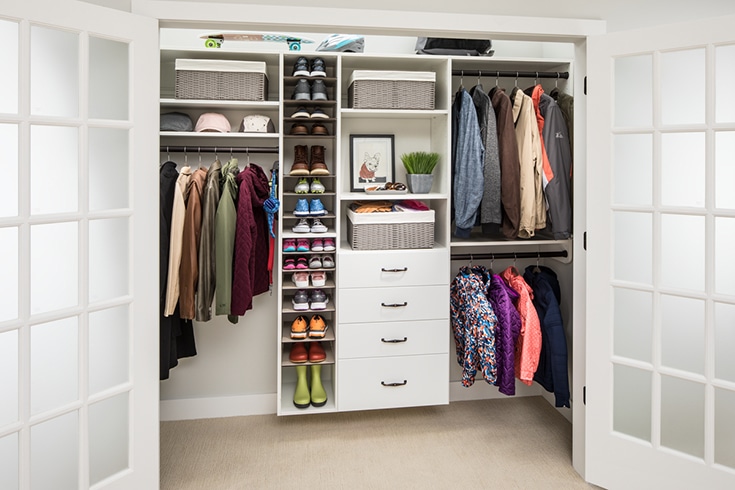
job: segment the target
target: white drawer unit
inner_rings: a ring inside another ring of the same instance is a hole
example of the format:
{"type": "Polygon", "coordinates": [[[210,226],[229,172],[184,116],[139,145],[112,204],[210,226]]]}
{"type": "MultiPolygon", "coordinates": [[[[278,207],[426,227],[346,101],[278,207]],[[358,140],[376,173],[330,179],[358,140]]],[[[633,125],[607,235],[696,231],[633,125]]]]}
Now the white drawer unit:
{"type": "Polygon", "coordinates": [[[367,323],[345,324],[341,325],[338,347],[341,359],[371,357],[379,357],[400,356],[424,354],[439,354],[447,352],[449,342],[448,323],[446,319],[437,320],[404,322],[367,323]]]}
{"type": "Polygon", "coordinates": [[[340,289],[340,300],[338,307],[340,324],[349,323],[382,322],[389,322],[419,320],[449,319],[449,285],[438,285],[436,286],[350,289],[340,289]]]}
{"type": "Polygon", "coordinates": [[[341,288],[366,287],[405,286],[417,286],[446,284],[449,276],[449,265],[446,249],[423,250],[381,251],[370,252],[346,253],[340,256],[339,284],[341,288]]]}
{"type": "Polygon", "coordinates": [[[447,404],[449,396],[449,374],[447,354],[341,360],[338,378],[338,405],[340,411],[392,408],[414,406],[447,404]]]}

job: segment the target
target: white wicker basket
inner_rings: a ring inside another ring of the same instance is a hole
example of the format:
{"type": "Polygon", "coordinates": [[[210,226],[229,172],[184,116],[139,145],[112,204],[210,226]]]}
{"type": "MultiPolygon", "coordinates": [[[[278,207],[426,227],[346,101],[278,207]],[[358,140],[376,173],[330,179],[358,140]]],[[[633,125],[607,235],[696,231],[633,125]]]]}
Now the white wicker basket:
{"type": "Polygon", "coordinates": [[[391,71],[355,70],[350,79],[348,94],[350,107],[360,109],[410,109],[433,110],[435,106],[435,84],[436,74],[431,72],[391,71]]]}
{"type": "Polygon", "coordinates": [[[347,209],[348,240],[352,248],[356,250],[378,250],[434,248],[434,229],[435,215],[434,210],[410,212],[360,213],[347,209]]]}
{"type": "Polygon", "coordinates": [[[268,89],[265,63],[234,60],[215,60],[177,59],[175,63],[175,98],[180,99],[225,100],[242,100],[265,101],[268,89]]]}

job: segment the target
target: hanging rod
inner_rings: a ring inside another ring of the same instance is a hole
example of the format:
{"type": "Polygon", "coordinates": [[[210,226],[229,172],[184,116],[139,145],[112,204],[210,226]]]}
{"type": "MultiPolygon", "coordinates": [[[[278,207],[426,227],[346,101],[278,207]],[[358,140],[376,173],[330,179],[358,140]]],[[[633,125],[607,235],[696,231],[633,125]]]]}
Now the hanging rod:
{"type": "Polygon", "coordinates": [[[160,152],[179,153],[183,153],[187,152],[196,153],[215,153],[220,152],[224,153],[228,152],[237,153],[263,153],[274,154],[279,152],[279,147],[260,147],[256,146],[252,147],[218,146],[172,146],[160,145],[160,152]]]}
{"type": "Polygon", "coordinates": [[[561,250],[557,251],[524,252],[481,253],[475,254],[463,253],[451,254],[451,260],[483,260],[488,259],[492,260],[507,259],[549,258],[568,257],[568,252],[565,250],[561,250]]]}
{"type": "Polygon", "coordinates": [[[481,70],[452,70],[452,76],[458,76],[498,78],[502,77],[509,78],[537,78],[560,79],[569,79],[569,72],[516,71],[481,70]]]}

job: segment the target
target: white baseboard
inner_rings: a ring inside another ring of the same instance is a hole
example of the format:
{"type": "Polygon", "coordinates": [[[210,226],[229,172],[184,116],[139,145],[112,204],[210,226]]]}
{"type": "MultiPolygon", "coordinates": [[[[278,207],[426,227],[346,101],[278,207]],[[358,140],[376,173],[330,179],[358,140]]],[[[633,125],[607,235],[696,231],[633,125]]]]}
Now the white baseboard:
{"type": "Polygon", "coordinates": [[[246,395],[237,396],[164,400],[160,401],[160,421],[168,421],[213,418],[254,415],[276,414],[276,393],[270,394],[246,395]]]}
{"type": "MultiPolygon", "coordinates": [[[[240,416],[276,414],[276,393],[265,394],[166,400],[160,401],[160,421],[169,421],[240,416]]],[[[497,387],[489,385],[483,382],[477,382],[471,387],[465,387],[458,381],[451,381],[449,385],[449,402],[504,398],[508,397],[499,392],[497,387]]],[[[521,383],[516,383],[516,396],[536,396],[543,394],[543,390],[537,385],[528,386],[521,383]]]]}
{"type": "MultiPolygon", "coordinates": [[[[464,387],[460,381],[450,381],[450,394],[449,396],[450,402],[488,399],[507,398],[509,396],[500,393],[496,386],[492,386],[483,381],[479,380],[470,387],[464,387]]],[[[543,390],[537,385],[528,386],[520,382],[516,382],[516,397],[523,396],[538,396],[543,390]]]]}

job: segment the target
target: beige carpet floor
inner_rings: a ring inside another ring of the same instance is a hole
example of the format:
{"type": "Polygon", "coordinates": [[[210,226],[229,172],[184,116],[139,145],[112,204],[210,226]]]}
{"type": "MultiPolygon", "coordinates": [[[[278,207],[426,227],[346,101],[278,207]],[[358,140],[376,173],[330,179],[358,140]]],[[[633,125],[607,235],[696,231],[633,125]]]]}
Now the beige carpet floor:
{"type": "Polygon", "coordinates": [[[597,487],[586,484],[571,466],[571,424],[541,397],[457,402],[444,406],[283,417],[272,415],[166,422],[161,423],[161,488],[165,490],[294,489],[588,489],[597,487]]]}

